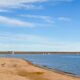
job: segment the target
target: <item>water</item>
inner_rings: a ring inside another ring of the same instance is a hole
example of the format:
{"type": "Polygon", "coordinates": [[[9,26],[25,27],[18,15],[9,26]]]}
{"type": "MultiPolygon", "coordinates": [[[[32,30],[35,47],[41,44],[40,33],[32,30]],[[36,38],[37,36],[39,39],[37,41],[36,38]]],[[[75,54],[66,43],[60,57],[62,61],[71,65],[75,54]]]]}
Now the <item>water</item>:
{"type": "Polygon", "coordinates": [[[55,69],[66,72],[74,74],[78,76],[80,76],[80,54],[43,54],[45,55],[41,54],[4,54],[6,55],[2,54],[1,53],[0,57],[9,57],[22,58],[30,61],[34,63],[35,64],[37,64],[41,66],[46,66],[50,68],[55,69]]]}

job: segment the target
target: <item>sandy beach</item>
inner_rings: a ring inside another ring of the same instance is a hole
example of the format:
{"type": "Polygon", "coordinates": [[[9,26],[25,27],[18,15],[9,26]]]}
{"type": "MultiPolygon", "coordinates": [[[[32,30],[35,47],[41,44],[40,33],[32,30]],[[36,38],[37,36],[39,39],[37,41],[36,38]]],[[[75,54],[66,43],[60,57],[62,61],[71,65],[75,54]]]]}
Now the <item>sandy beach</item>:
{"type": "Polygon", "coordinates": [[[35,65],[34,65],[30,62],[22,59],[12,58],[0,58],[0,80],[80,80],[80,78],[79,77],[75,77],[71,75],[68,74],[55,71],[52,71],[48,69],[39,67],[35,65]]]}

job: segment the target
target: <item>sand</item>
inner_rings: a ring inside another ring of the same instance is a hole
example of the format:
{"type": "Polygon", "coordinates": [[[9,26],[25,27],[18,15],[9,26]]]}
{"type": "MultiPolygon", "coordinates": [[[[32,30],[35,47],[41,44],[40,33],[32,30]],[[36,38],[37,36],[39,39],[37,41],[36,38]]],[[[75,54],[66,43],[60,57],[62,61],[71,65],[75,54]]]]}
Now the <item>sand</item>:
{"type": "Polygon", "coordinates": [[[39,67],[35,65],[34,65],[30,62],[22,59],[12,58],[0,58],[0,80],[80,80],[80,78],[79,77],[75,77],[67,74],[65,73],[58,72],[49,70],[49,69],[39,67]]]}

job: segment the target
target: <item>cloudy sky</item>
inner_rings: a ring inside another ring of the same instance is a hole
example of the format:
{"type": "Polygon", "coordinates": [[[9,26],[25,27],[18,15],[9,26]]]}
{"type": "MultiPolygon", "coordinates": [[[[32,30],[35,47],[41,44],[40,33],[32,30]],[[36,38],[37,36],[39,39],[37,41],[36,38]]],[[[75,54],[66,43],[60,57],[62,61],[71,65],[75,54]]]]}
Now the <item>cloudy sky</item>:
{"type": "Polygon", "coordinates": [[[80,51],[80,0],[0,0],[0,51],[10,51],[12,50],[17,51],[80,51]]]}

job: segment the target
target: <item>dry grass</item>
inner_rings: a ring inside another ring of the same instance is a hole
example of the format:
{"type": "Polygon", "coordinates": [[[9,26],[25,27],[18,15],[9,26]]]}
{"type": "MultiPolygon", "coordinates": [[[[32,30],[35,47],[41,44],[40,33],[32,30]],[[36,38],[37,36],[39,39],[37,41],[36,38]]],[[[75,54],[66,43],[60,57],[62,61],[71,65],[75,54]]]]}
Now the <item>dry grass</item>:
{"type": "Polygon", "coordinates": [[[49,80],[43,77],[44,72],[29,72],[21,71],[19,72],[18,73],[19,76],[27,77],[31,80],[49,80]]]}

